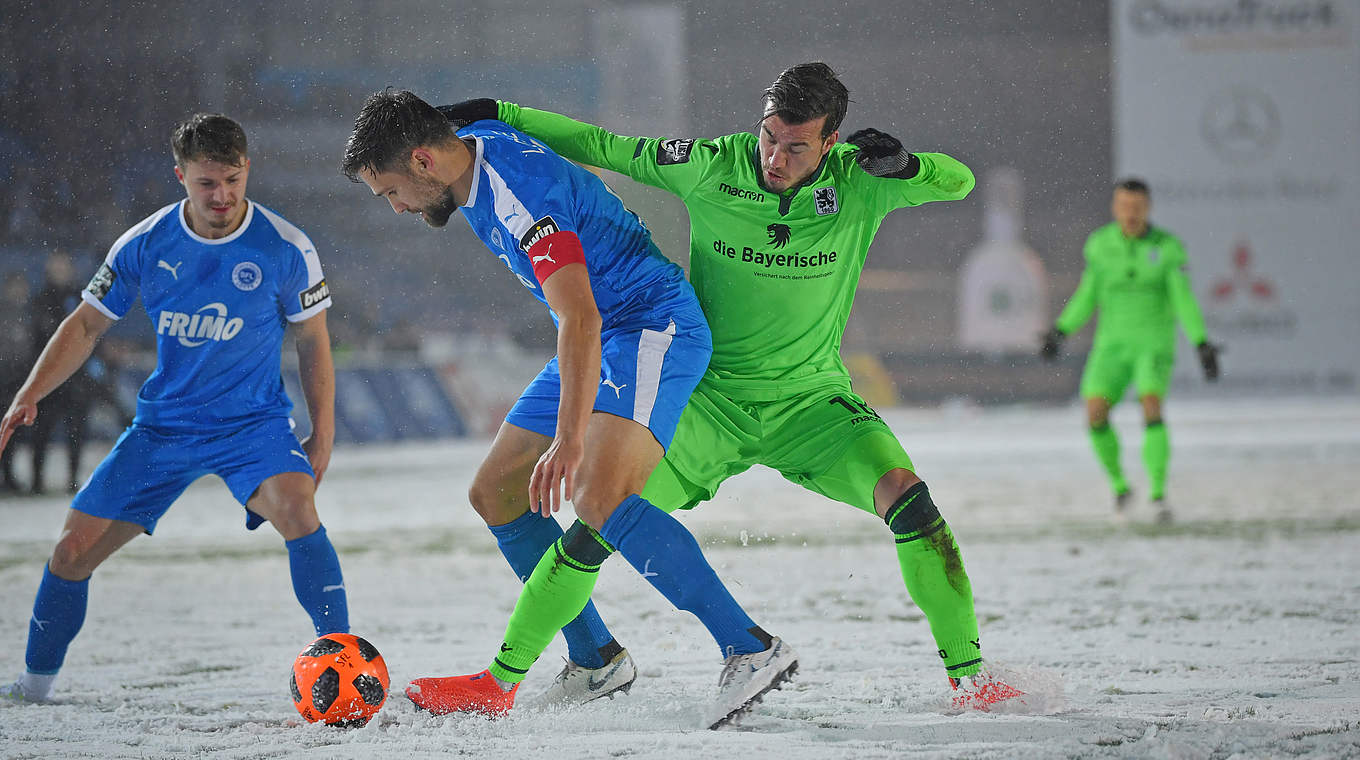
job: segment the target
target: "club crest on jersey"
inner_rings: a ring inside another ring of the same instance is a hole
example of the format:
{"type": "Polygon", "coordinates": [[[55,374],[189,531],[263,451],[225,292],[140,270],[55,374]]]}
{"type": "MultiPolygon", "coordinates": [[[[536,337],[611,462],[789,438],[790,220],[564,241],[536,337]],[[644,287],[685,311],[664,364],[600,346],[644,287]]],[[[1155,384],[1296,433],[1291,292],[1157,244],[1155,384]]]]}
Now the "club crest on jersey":
{"type": "Polygon", "coordinates": [[[814,194],[815,211],[817,215],[828,215],[837,213],[839,209],[837,197],[834,186],[815,189],[814,194]]]}
{"type": "Polygon", "coordinates": [[[255,290],[262,283],[262,270],[256,263],[247,261],[239,263],[234,267],[231,277],[233,283],[239,290],[247,292],[255,290]]]}
{"type": "Polygon", "coordinates": [[[299,294],[301,308],[305,310],[323,301],[330,296],[328,285],[324,279],[299,294]]]}
{"type": "Polygon", "coordinates": [[[674,165],[688,162],[695,140],[691,139],[665,139],[658,143],[656,160],[658,165],[674,165]]]}
{"type": "Polygon", "coordinates": [[[1157,263],[1160,255],[1160,252],[1158,248],[1155,247],[1148,250],[1148,259],[1150,263],[1157,263]]]}
{"type": "Polygon", "coordinates": [[[101,300],[107,295],[116,277],[116,273],[112,269],[107,262],[103,262],[86,287],[87,291],[97,298],[101,300]]]}
{"type": "Polygon", "coordinates": [[[235,337],[244,326],[243,318],[237,317],[228,319],[226,305],[220,302],[214,302],[200,308],[191,314],[169,311],[160,311],[157,323],[157,334],[177,339],[180,345],[187,347],[198,347],[209,341],[228,341],[235,337]]]}
{"type": "Polygon", "coordinates": [[[538,241],[561,230],[551,216],[545,216],[535,221],[520,239],[520,248],[526,252],[538,241]]]}

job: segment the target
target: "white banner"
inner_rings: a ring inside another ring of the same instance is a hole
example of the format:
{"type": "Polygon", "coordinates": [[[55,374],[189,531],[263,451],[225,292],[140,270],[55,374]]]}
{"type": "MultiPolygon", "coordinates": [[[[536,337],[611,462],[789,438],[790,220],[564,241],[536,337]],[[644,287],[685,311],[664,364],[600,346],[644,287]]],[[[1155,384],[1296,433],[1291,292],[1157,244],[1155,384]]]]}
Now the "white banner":
{"type": "MultiPolygon", "coordinates": [[[[1205,314],[1211,340],[1225,345],[1223,384],[1227,387],[1298,391],[1356,390],[1360,371],[1360,94],[1360,5],[1355,0],[1111,0],[1115,174],[1145,177],[1152,189],[1153,222],[1180,236],[1189,251],[1192,281],[1205,314]]],[[[1192,354],[1184,353],[1178,365],[1178,378],[1198,369],[1192,354]]]]}

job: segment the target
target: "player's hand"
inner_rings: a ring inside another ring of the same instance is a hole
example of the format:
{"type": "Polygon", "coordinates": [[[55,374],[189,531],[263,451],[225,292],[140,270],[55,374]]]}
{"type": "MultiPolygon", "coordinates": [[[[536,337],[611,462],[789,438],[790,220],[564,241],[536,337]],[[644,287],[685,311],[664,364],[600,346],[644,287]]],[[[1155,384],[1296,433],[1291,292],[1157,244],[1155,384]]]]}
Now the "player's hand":
{"type": "Polygon", "coordinates": [[[1056,328],[1052,328],[1041,336],[1042,342],[1040,353],[1041,357],[1046,361],[1052,361],[1056,359],[1061,352],[1062,342],[1066,335],[1056,328]]]}
{"type": "Polygon", "coordinates": [[[37,403],[20,402],[17,398],[13,403],[0,422],[0,452],[4,451],[11,437],[18,427],[33,425],[38,415],[37,403]]]}
{"type": "Polygon", "coordinates": [[[547,517],[558,511],[565,500],[570,499],[573,493],[575,475],[584,457],[584,444],[582,440],[558,438],[554,439],[547,451],[541,456],[533,471],[529,484],[530,511],[535,511],[547,517]],[[565,487],[565,497],[561,489],[565,487]]]}
{"type": "Polygon", "coordinates": [[[311,435],[301,443],[303,449],[314,472],[315,485],[319,487],[325,472],[328,468],[333,449],[333,442],[321,440],[317,435],[311,435]]]}
{"type": "Polygon", "coordinates": [[[1218,356],[1221,350],[1219,346],[1206,341],[1197,345],[1197,352],[1206,380],[1214,383],[1219,377],[1219,367],[1218,356]]]}
{"type": "Polygon", "coordinates": [[[868,127],[855,132],[847,138],[846,142],[859,148],[856,160],[864,171],[875,176],[909,178],[915,175],[919,168],[919,160],[904,148],[900,141],[890,135],[868,127]]]}
{"type": "Polygon", "coordinates": [[[450,105],[436,106],[438,110],[447,118],[455,129],[461,128],[473,122],[486,119],[496,119],[498,115],[498,104],[496,100],[489,98],[474,98],[450,105]]]}

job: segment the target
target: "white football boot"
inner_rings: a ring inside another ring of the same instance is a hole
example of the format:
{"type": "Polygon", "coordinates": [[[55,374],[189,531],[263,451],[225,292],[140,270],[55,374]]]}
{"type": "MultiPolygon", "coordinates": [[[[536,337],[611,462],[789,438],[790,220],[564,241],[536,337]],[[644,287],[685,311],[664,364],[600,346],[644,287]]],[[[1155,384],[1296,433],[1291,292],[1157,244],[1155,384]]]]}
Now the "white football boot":
{"type": "Polygon", "coordinates": [[[739,718],[753,707],[763,695],[787,682],[798,669],[798,660],[793,650],[778,637],[773,637],[771,646],[760,653],[727,656],[720,676],[718,694],[714,702],[704,714],[704,725],[710,729],[717,729],[739,718]]]}
{"type": "Polygon", "coordinates": [[[581,705],[603,697],[613,698],[618,693],[628,693],[637,676],[636,665],[625,648],[615,656],[610,662],[599,668],[587,668],[568,660],[551,685],[545,692],[525,702],[526,706],[534,708],[581,705]]]}

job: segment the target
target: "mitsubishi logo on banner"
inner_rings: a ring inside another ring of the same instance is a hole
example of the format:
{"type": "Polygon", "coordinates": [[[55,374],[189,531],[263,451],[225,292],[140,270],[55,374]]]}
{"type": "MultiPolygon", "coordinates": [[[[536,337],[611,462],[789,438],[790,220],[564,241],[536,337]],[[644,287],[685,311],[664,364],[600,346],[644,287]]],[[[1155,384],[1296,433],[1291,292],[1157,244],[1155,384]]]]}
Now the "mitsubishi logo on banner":
{"type": "Polygon", "coordinates": [[[1239,240],[1230,251],[1226,271],[1218,269],[1211,280],[1210,299],[1206,305],[1205,320],[1212,334],[1228,338],[1248,336],[1258,338],[1282,338],[1295,336],[1297,330],[1298,316],[1294,311],[1285,307],[1279,296],[1279,288],[1271,278],[1260,273],[1254,268],[1251,244],[1245,240],[1239,240]]]}

